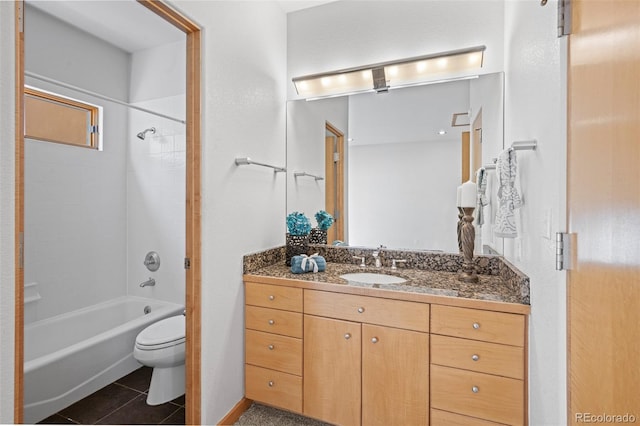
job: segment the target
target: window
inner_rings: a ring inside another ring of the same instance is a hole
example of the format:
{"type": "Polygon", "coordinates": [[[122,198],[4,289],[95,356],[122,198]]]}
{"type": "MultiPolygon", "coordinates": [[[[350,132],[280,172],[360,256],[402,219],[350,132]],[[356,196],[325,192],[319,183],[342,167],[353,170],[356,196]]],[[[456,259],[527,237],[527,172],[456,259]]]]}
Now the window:
{"type": "Polygon", "coordinates": [[[25,112],[25,138],[33,139],[90,148],[99,149],[99,140],[98,125],[100,114],[100,108],[92,105],[51,93],[31,88],[25,87],[25,100],[24,104],[25,112]]]}

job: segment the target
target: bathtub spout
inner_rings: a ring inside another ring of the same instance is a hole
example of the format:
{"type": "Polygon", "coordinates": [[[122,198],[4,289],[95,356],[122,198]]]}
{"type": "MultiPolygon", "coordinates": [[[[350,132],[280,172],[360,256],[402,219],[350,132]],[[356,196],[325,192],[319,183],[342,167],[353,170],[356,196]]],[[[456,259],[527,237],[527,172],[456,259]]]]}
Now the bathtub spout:
{"type": "Polygon", "coordinates": [[[156,282],[155,283],[155,279],[150,277],[147,281],[141,283],[140,286],[141,287],[151,286],[155,286],[156,282]]]}

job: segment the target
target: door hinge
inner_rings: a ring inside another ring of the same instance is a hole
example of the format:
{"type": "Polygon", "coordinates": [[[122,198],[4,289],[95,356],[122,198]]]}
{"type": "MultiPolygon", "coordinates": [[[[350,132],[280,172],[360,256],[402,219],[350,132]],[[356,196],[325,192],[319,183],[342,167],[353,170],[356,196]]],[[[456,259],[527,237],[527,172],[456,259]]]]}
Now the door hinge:
{"type": "Polygon", "coordinates": [[[18,29],[19,33],[24,33],[24,2],[22,1],[18,1],[17,4],[17,19],[18,29]]]}
{"type": "Polygon", "coordinates": [[[98,134],[99,132],[99,126],[97,125],[93,125],[89,126],[89,133],[94,134],[98,134]]]}
{"type": "Polygon", "coordinates": [[[333,159],[334,163],[336,163],[340,161],[340,153],[338,152],[334,152],[333,155],[333,159]]]}
{"type": "Polygon", "coordinates": [[[558,32],[558,37],[569,35],[571,32],[572,21],[571,14],[571,0],[558,0],[557,8],[558,32]]]}
{"type": "Polygon", "coordinates": [[[24,269],[24,232],[20,232],[19,234],[18,249],[18,266],[20,269],[24,269]]]}
{"type": "Polygon", "coordinates": [[[556,232],[556,270],[560,271],[563,270],[568,270],[572,269],[573,265],[573,248],[574,244],[575,234],[556,232]]]}
{"type": "Polygon", "coordinates": [[[191,266],[191,262],[190,258],[185,258],[184,261],[184,268],[185,270],[189,270],[191,266]]]}

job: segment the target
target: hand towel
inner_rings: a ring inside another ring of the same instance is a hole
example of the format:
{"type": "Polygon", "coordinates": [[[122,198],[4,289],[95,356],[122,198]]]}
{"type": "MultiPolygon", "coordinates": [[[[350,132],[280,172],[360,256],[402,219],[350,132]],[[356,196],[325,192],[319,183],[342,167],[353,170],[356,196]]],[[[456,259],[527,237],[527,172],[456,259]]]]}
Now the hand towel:
{"type": "Polygon", "coordinates": [[[317,253],[311,256],[303,255],[298,255],[293,257],[291,261],[291,272],[296,274],[309,272],[313,272],[315,273],[324,271],[326,268],[326,261],[321,255],[320,257],[317,253]]]}
{"type": "Polygon", "coordinates": [[[517,175],[517,164],[516,151],[510,148],[501,153],[498,159],[496,167],[496,173],[499,187],[497,192],[498,206],[494,231],[495,236],[505,238],[513,238],[517,237],[517,233],[514,210],[522,206],[522,202],[521,197],[515,187],[515,183],[517,175]]]}
{"type": "Polygon", "coordinates": [[[483,167],[478,170],[476,175],[476,179],[478,190],[478,203],[476,215],[476,222],[478,226],[484,225],[484,207],[489,204],[489,199],[486,194],[487,188],[487,171],[483,167]]]}

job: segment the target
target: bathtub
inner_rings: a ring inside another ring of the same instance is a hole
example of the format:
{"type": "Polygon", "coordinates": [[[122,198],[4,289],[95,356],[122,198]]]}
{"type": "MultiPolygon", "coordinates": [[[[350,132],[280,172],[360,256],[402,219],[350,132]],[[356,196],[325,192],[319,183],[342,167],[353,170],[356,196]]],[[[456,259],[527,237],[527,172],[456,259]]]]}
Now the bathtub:
{"type": "Polygon", "coordinates": [[[130,296],[115,299],[26,325],[24,332],[24,419],[25,423],[36,423],[142,366],[132,356],[136,336],[145,327],[161,319],[183,313],[184,305],[130,296]],[[150,307],[150,312],[145,314],[145,307],[150,307]]]}

